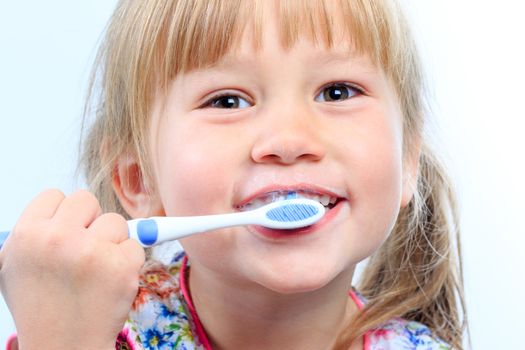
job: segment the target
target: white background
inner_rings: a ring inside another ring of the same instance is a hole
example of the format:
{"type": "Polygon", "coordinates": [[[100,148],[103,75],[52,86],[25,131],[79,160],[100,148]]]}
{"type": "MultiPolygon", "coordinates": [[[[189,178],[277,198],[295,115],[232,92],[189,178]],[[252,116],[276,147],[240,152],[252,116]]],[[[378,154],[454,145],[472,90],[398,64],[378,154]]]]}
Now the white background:
{"type": "MultiPolygon", "coordinates": [[[[443,149],[458,188],[462,214],[465,283],[473,349],[522,349],[525,309],[525,282],[523,246],[525,242],[523,219],[525,210],[525,132],[524,83],[525,79],[524,6],[521,1],[443,0],[410,0],[409,5],[429,72],[439,145],[443,149]]],[[[80,186],[74,177],[81,110],[88,76],[96,45],[115,2],[106,0],[84,0],[14,1],[0,0],[0,229],[10,229],[28,201],[43,189],[54,186],[68,193],[80,186]]],[[[0,347],[15,329],[7,308],[0,298],[0,347]]]]}

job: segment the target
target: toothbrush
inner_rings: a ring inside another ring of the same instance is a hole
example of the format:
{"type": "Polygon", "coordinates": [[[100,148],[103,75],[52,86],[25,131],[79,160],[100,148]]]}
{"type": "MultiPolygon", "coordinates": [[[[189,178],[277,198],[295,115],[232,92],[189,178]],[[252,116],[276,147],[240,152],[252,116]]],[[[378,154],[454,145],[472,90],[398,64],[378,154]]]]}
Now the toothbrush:
{"type": "MultiPolygon", "coordinates": [[[[317,201],[304,198],[293,198],[274,202],[250,211],[213,215],[181,217],[156,217],[128,220],[128,227],[129,237],[137,241],[144,247],[150,247],[170,240],[174,240],[191,235],[221,228],[246,225],[258,225],[273,229],[295,229],[311,225],[321,219],[325,213],[325,207],[317,201]]],[[[10,232],[0,232],[0,249],[8,236],[10,232]]]]}

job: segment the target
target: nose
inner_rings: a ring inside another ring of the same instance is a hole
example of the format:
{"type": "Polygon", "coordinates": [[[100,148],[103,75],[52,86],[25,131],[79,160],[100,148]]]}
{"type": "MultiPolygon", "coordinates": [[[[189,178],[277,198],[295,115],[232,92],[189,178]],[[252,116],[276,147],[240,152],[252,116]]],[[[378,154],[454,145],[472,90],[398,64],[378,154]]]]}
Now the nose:
{"type": "Polygon", "coordinates": [[[312,162],[319,161],[325,156],[326,152],[325,146],[323,142],[322,128],[311,113],[303,110],[298,110],[285,112],[281,111],[270,116],[261,118],[260,132],[252,149],[251,156],[254,162],[259,163],[271,163],[285,165],[291,165],[300,162],[312,162]]]}

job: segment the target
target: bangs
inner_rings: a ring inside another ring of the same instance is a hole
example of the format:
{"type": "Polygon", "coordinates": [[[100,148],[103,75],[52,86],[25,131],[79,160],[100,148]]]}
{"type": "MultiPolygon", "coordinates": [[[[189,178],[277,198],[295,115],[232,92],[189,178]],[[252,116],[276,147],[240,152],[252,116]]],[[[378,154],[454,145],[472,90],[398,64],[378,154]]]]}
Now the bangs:
{"type": "MultiPolygon", "coordinates": [[[[174,1],[169,4],[158,5],[162,19],[160,28],[144,28],[145,32],[158,34],[157,38],[152,38],[142,52],[149,52],[153,62],[144,62],[145,66],[156,67],[156,83],[160,81],[163,88],[179,74],[213,65],[226,55],[238,47],[246,30],[250,30],[254,47],[260,48],[265,24],[264,20],[268,7],[263,6],[267,0],[216,0],[206,1],[192,0],[190,1],[174,1]]],[[[291,48],[299,39],[307,39],[318,45],[322,45],[328,48],[346,46],[351,53],[368,56],[389,75],[399,63],[404,47],[402,24],[398,22],[396,4],[390,1],[346,0],[281,0],[273,2],[274,6],[272,15],[277,16],[278,27],[281,42],[284,48],[291,48]]],[[[154,25],[160,21],[151,20],[149,24],[154,25]]]]}

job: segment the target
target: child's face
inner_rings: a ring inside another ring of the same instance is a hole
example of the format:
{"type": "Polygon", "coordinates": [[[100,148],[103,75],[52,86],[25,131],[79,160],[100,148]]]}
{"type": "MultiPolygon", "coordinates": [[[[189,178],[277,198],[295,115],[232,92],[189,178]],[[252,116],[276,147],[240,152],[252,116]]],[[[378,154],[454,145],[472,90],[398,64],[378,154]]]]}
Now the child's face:
{"type": "Polygon", "coordinates": [[[355,264],[372,254],[387,237],[393,226],[400,208],[408,202],[412,194],[406,180],[412,175],[403,170],[402,139],[402,117],[395,94],[381,70],[374,66],[367,58],[348,55],[348,50],[336,48],[329,50],[305,40],[299,42],[287,51],[279,44],[277,31],[267,27],[261,50],[255,52],[249,40],[244,40],[241,48],[226,57],[213,67],[178,76],[170,88],[165,111],[160,110],[161,100],[157,102],[151,125],[152,164],[161,205],[167,216],[217,214],[237,211],[239,206],[258,199],[267,200],[267,194],[276,191],[303,191],[337,198],[337,204],[314,230],[292,235],[264,232],[255,227],[235,227],[190,237],[181,240],[193,266],[228,281],[237,281],[285,293],[313,290],[323,287],[338,276],[352,274],[355,264]]]}

